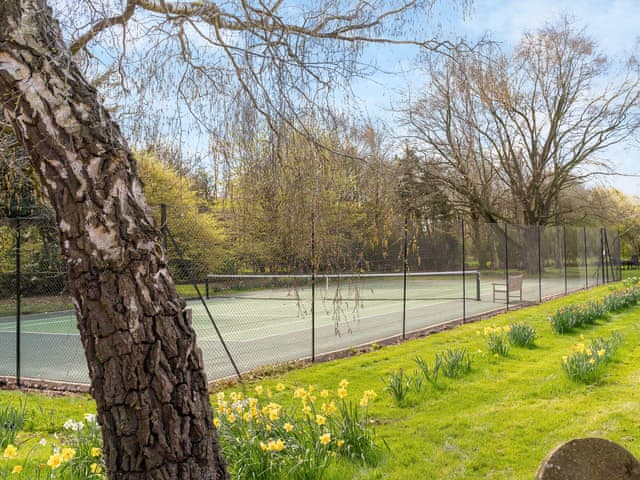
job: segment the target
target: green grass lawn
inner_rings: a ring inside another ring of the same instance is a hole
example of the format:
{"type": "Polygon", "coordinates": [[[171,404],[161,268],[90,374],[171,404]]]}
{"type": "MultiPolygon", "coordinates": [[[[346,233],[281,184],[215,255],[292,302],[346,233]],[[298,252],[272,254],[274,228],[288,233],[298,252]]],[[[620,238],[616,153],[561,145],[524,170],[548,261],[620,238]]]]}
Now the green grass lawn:
{"type": "MultiPolygon", "coordinates": [[[[610,287],[599,287],[537,306],[526,308],[400,345],[385,347],[367,354],[312,366],[244,385],[247,395],[258,385],[273,389],[279,382],[291,387],[314,385],[318,389],[335,389],[342,378],[349,379],[349,398],[359,399],[365,390],[374,389],[379,397],[369,405],[379,445],[388,445],[377,467],[358,467],[345,463],[334,464],[324,478],[389,479],[531,479],[544,455],[560,443],[577,437],[596,436],[614,440],[640,457],[640,307],[635,307],[590,327],[560,336],[552,334],[547,317],[560,307],[600,299],[610,293],[610,287]],[[401,368],[410,373],[417,368],[413,360],[418,355],[432,363],[435,354],[450,347],[463,348],[474,354],[471,373],[459,379],[441,379],[439,388],[425,387],[423,394],[412,393],[402,408],[383,390],[385,376],[401,368]],[[571,354],[573,344],[599,337],[610,337],[613,330],[621,333],[625,339],[606,368],[604,376],[596,385],[584,385],[569,381],[562,368],[562,356],[571,354]],[[508,358],[496,358],[487,352],[486,339],[481,333],[485,326],[527,323],[537,329],[536,349],[511,348],[508,358]]],[[[0,404],[26,402],[31,413],[20,439],[35,438],[55,432],[68,418],[81,419],[84,413],[94,411],[94,403],[85,396],[53,397],[0,390],[0,404]]]]}

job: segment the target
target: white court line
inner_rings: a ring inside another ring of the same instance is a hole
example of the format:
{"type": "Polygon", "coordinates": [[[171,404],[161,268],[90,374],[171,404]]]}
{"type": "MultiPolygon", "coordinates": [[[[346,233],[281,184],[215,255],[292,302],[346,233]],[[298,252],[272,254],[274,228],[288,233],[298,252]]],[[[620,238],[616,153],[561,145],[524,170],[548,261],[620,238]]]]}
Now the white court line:
{"type": "MultiPolygon", "coordinates": [[[[68,336],[79,337],[81,333],[57,333],[53,332],[31,331],[25,331],[21,330],[21,335],[24,335],[28,334],[32,335],[53,336],[68,336]]],[[[0,331],[0,333],[6,333],[15,334],[15,331],[6,332],[0,331]]]]}
{"type": "MultiPolygon", "coordinates": [[[[50,325],[51,324],[67,322],[73,322],[73,326],[76,327],[75,317],[61,316],[54,316],[49,319],[45,319],[21,320],[21,327],[25,326],[29,327],[50,325]]],[[[4,330],[4,328],[0,328],[0,332],[2,331],[11,332],[16,330],[17,324],[14,320],[14,322],[6,324],[1,324],[2,326],[9,325],[8,330],[4,330]]]]}

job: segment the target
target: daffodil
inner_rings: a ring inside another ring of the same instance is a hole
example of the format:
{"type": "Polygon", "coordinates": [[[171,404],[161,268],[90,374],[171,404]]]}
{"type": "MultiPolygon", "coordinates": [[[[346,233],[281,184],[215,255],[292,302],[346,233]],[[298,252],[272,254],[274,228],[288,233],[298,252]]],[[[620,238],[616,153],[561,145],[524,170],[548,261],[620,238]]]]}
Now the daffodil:
{"type": "Polygon", "coordinates": [[[4,451],[3,456],[3,457],[8,459],[15,458],[17,455],[17,449],[14,445],[10,444],[8,444],[4,451]]]}
{"type": "Polygon", "coordinates": [[[597,355],[600,357],[604,356],[606,354],[606,350],[605,349],[601,349],[597,351],[597,355]]]}
{"type": "Polygon", "coordinates": [[[14,474],[19,474],[22,472],[23,468],[21,465],[15,465],[13,468],[11,473],[14,474]]]}
{"type": "Polygon", "coordinates": [[[324,415],[316,415],[316,424],[320,426],[325,425],[326,423],[326,417],[322,416],[324,415]]]}
{"type": "Polygon", "coordinates": [[[72,448],[64,447],[66,448],[63,448],[61,453],[63,461],[67,462],[68,461],[72,459],[75,455],[76,454],[76,450],[72,448]]]}
{"type": "Polygon", "coordinates": [[[94,457],[98,457],[100,456],[102,452],[101,448],[95,447],[94,446],[91,450],[91,456],[94,457]]]}
{"type": "Polygon", "coordinates": [[[342,379],[339,384],[340,387],[346,389],[349,384],[348,380],[346,379],[342,379]]]}
{"type": "Polygon", "coordinates": [[[220,419],[219,417],[215,417],[213,421],[214,426],[217,428],[221,427],[220,426],[220,419]]]}
{"type": "Polygon", "coordinates": [[[99,474],[102,472],[102,468],[99,464],[95,463],[92,463],[90,466],[90,471],[94,474],[99,474]]]}
{"type": "Polygon", "coordinates": [[[263,390],[263,386],[259,385],[255,387],[255,391],[258,396],[262,395],[264,388],[263,390]]]}
{"type": "Polygon", "coordinates": [[[61,454],[59,453],[55,453],[50,456],[47,462],[47,465],[53,470],[57,469],[63,462],[63,458],[61,454]]]}
{"type": "Polygon", "coordinates": [[[322,445],[327,445],[331,440],[331,434],[329,433],[324,433],[324,434],[320,436],[319,440],[322,445]]]}
{"type": "Polygon", "coordinates": [[[291,432],[293,429],[293,425],[290,423],[288,422],[284,424],[284,428],[287,433],[291,432]]]}
{"type": "Polygon", "coordinates": [[[286,388],[284,384],[282,383],[278,383],[276,386],[276,391],[281,392],[285,390],[286,388]]]}
{"type": "Polygon", "coordinates": [[[347,392],[346,388],[342,387],[340,387],[337,392],[339,398],[343,399],[347,396],[347,392]]]}

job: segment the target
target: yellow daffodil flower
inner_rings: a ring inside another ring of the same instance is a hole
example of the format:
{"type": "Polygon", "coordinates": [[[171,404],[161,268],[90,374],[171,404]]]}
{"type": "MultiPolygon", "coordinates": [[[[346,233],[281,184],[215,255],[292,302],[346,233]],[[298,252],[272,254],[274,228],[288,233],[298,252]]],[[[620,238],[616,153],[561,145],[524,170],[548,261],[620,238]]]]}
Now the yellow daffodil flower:
{"type": "Polygon", "coordinates": [[[3,456],[3,457],[8,459],[15,458],[17,455],[17,449],[14,445],[10,444],[8,444],[4,451],[3,456]]]}

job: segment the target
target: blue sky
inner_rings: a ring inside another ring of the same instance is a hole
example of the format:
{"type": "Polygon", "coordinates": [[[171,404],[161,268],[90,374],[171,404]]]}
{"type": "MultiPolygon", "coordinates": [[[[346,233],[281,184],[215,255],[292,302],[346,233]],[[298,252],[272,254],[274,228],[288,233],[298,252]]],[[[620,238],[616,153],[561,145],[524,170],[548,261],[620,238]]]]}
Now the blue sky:
{"type": "MultiPolygon", "coordinates": [[[[470,40],[478,39],[485,33],[508,48],[513,47],[524,32],[533,31],[565,14],[575,19],[577,25],[584,27],[587,35],[594,39],[605,54],[614,57],[626,56],[633,52],[640,35],[640,0],[474,0],[469,16],[463,19],[458,15],[452,15],[444,9],[434,19],[441,26],[441,35],[451,38],[464,37],[470,40]]],[[[355,91],[370,106],[369,110],[374,115],[389,108],[394,99],[407,84],[419,85],[419,77],[414,70],[407,68],[413,61],[413,52],[406,48],[406,57],[396,50],[391,59],[383,59],[384,67],[392,70],[407,69],[401,79],[392,79],[383,75],[376,76],[385,86],[377,85],[371,81],[361,81],[355,91]]],[[[607,154],[615,170],[626,174],[640,175],[640,140],[617,147],[607,154]]],[[[640,178],[616,176],[602,181],[631,195],[640,195],[640,178]]]]}

